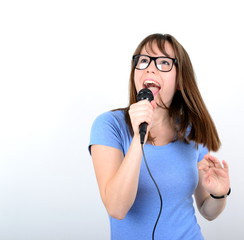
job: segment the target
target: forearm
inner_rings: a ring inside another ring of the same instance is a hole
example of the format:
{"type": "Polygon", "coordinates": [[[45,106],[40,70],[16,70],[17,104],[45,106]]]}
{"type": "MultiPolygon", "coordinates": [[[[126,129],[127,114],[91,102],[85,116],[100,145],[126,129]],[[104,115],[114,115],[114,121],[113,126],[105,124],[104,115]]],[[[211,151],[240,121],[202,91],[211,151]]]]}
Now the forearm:
{"type": "Polygon", "coordinates": [[[141,147],[140,143],[139,138],[134,137],[130,147],[118,170],[115,174],[106,185],[105,194],[105,205],[109,215],[118,219],[123,219],[133,204],[135,200],[137,192],[142,155],[141,147]]]}
{"type": "Polygon", "coordinates": [[[201,207],[200,212],[202,215],[202,216],[211,221],[218,217],[220,213],[224,210],[226,203],[226,198],[219,199],[215,199],[210,196],[208,198],[207,197],[201,207]]]}

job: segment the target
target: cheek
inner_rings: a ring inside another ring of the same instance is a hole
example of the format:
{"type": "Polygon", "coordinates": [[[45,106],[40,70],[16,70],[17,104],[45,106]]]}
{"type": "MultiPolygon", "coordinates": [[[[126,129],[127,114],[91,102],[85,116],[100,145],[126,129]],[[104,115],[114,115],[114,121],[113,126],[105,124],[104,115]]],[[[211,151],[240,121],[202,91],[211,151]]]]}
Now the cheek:
{"type": "Polygon", "coordinates": [[[176,78],[177,77],[173,76],[171,77],[170,77],[164,80],[164,84],[162,89],[161,87],[160,95],[164,103],[166,103],[166,105],[170,104],[173,98],[176,91],[176,78]]]}
{"type": "Polygon", "coordinates": [[[177,87],[176,73],[173,69],[170,73],[171,73],[168,77],[167,83],[169,91],[170,89],[171,91],[169,92],[175,92],[177,87]]]}
{"type": "Polygon", "coordinates": [[[168,91],[173,92],[171,91],[176,89],[176,73],[173,71],[172,71],[170,72],[166,75],[161,76],[161,77],[163,84],[163,90],[167,92],[168,91]]]}
{"type": "Polygon", "coordinates": [[[172,78],[169,84],[170,86],[169,85],[170,89],[173,89],[171,90],[175,92],[175,91],[177,87],[176,80],[175,76],[174,78],[172,78]]]}
{"type": "Polygon", "coordinates": [[[140,71],[135,71],[134,76],[134,81],[137,92],[140,90],[141,90],[141,83],[140,79],[142,78],[142,72],[140,71]]]}

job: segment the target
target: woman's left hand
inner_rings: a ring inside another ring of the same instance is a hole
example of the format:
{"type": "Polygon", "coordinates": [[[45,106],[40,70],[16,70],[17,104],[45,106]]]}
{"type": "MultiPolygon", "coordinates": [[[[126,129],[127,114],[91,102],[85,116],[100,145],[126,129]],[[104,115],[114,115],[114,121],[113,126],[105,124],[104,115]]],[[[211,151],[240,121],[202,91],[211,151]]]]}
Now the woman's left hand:
{"type": "Polygon", "coordinates": [[[200,180],[201,182],[202,180],[202,185],[207,192],[216,196],[220,196],[225,195],[228,193],[230,186],[229,172],[229,168],[227,162],[223,160],[222,162],[223,164],[223,168],[220,161],[216,158],[208,154],[204,156],[204,158],[198,165],[200,180]]]}

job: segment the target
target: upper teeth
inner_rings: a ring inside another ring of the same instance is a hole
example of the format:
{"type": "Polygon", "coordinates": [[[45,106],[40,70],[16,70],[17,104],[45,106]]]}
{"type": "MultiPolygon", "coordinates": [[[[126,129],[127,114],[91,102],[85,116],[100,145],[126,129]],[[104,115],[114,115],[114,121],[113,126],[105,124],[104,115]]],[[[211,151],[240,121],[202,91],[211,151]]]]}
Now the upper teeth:
{"type": "Polygon", "coordinates": [[[146,86],[150,84],[153,84],[157,86],[158,87],[160,87],[159,83],[156,82],[151,80],[148,80],[144,81],[144,83],[145,87],[146,86]]]}

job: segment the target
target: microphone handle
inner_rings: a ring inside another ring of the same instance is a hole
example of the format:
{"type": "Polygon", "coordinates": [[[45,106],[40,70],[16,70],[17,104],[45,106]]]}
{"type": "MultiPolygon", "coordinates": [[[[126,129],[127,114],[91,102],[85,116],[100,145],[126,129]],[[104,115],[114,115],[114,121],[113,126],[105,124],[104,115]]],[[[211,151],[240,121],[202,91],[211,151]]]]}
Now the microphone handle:
{"type": "Polygon", "coordinates": [[[145,122],[144,122],[142,123],[141,123],[139,127],[140,139],[141,144],[144,144],[144,140],[147,130],[147,125],[149,125],[145,122]]]}

